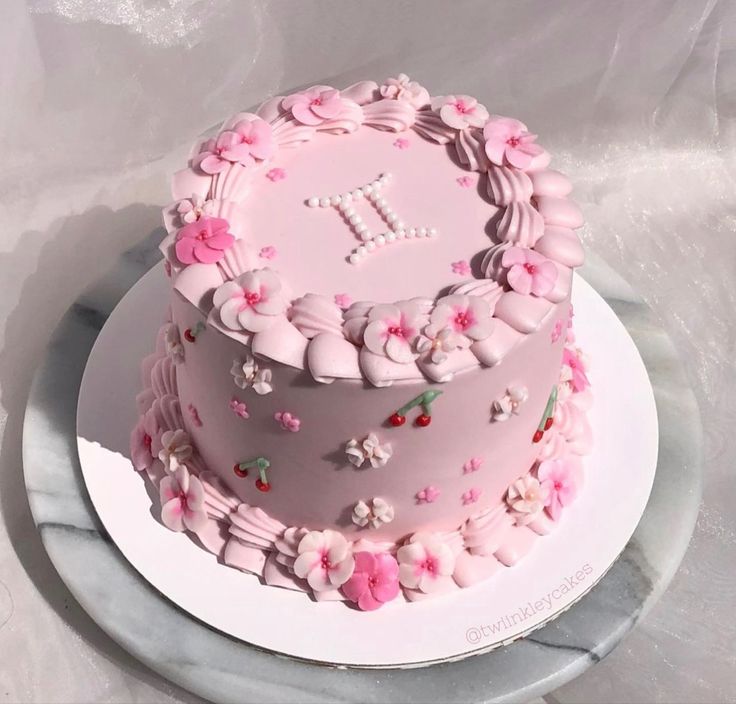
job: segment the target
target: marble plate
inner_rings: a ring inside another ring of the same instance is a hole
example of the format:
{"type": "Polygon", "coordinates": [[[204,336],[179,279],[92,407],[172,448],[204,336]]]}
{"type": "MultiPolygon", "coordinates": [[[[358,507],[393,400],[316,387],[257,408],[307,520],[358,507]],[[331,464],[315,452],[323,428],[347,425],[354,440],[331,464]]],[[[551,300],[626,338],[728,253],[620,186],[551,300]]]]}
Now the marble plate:
{"type": "MultiPolygon", "coordinates": [[[[135,405],[141,359],[150,351],[166,310],[170,286],[160,265],[149,272],[127,293],[108,319],[91,352],[82,381],[78,410],[78,452],[88,493],[109,535],[137,571],[166,597],[204,623],[245,642],[284,655],[335,665],[366,667],[402,667],[433,663],[486,651],[532,631],[569,607],[598,581],[627,544],[646,506],[656,469],[658,432],[656,408],[646,369],[629,334],[604,300],[582,279],[576,276],[573,301],[578,342],[593,362],[590,374],[596,400],[590,417],[596,439],[594,452],[585,461],[586,487],[552,534],[537,540],[532,552],[519,564],[474,587],[421,603],[394,602],[376,612],[365,614],[338,602],[316,603],[302,593],[263,585],[258,578],[225,566],[183,534],[173,533],[152,517],[150,490],[128,460],[128,437],[136,419],[135,405]]],[[[154,495],[154,514],[159,505],[154,495]]]]}

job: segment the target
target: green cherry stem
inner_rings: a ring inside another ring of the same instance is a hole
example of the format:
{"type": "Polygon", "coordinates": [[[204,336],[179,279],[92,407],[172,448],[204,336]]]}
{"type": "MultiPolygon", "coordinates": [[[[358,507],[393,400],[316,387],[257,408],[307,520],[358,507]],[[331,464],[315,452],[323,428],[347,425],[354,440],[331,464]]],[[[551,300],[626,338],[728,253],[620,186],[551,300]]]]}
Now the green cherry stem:
{"type": "Polygon", "coordinates": [[[444,392],[437,390],[428,390],[413,399],[408,403],[400,408],[397,412],[400,415],[406,415],[407,412],[413,408],[421,405],[425,413],[429,416],[431,409],[431,403],[444,392]]]}

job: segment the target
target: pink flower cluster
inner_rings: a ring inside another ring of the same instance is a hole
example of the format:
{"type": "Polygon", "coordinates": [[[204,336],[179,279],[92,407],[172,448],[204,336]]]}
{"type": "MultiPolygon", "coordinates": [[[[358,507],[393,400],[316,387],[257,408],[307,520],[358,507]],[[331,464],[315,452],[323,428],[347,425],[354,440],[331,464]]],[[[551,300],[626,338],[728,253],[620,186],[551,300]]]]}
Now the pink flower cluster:
{"type": "Polygon", "coordinates": [[[213,299],[215,308],[219,311],[220,319],[225,326],[233,330],[245,330],[256,333],[268,329],[287,308],[288,302],[283,295],[281,279],[277,274],[269,269],[261,269],[247,272],[233,280],[225,282],[215,291],[213,299]]]}
{"type": "Polygon", "coordinates": [[[274,150],[271,126],[264,120],[252,114],[241,120],[230,129],[224,130],[214,139],[208,140],[202,147],[200,152],[194,160],[194,164],[207,174],[216,174],[235,163],[247,166],[270,157],[274,150]]]}
{"type": "Polygon", "coordinates": [[[343,108],[344,102],[338,90],[324,86],[316,86],[305,91],[291,95],[283,99],[281,105],[283,109],[291,112],[294,118],[305,125],[316,126],[337,117],[343,108]]]}
{"type": "Polygon", "coordinates": [[[226,219],[215,217],[203,216],[196,220],[187,224],[176,233],[175,253],[180,262],[187,265],[198,263],[210,264],[218,262],[224,257],[225,251],[231,247],[235,241],[234,237],[229,231],[229,225],[226,219]]]}
{"type": "Polygon", "coordinates": [[[349,601],[356,603],[359,609],[366,611],[378,609],[385,603],[394,599],[399,593],[399,566],[395,558],[387,552],[377,553],[362,551],[354,554],[355,564],[353,574],[342,586],[342,591],[349,601]]]}
{"type": "Polygon", "coordinates": [[[543,153],[542,147],[536,144],[536,136],[528,132],[526,126],[516,119],[498,116],[494,116],[484,125],[483,134],[485,141],[485,152],[491,162],[499,166],[509,166],[523,170],[529,168],[534,158],[543,153]]]}

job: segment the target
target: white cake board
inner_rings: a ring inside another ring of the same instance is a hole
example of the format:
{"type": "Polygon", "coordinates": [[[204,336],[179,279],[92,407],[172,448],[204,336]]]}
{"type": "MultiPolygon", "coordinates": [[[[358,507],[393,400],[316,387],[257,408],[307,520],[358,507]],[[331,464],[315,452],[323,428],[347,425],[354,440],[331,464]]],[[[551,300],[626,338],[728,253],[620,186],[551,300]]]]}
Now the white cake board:
{"type": "Polygon", "coordinates": [[[164,317],[169,286],[160,264],[147,273],[119,303],[99,335],[89,357],[80,389],[77,424],[79,458],[86,486],[99,517],[113,541],[136,570],[162,594],[203,623],[254,646],[313,662],[354,667],[409,667],[450,660],[486,651],[529,633],[561,613],[593,587],[617,558],[633,533],[647,503],[656,470],[658,438],[657,416],[652,389],[642,360],[626,329],[601,297],[580,276],[575,277],[573,298],[577,339],[592,361],[590,376],[596,401],[590,417],[595,438],[594,452],[585,459],[585,488],[552,534],[539,539],[533,550],[516,566],[501,571],[486,582],[439,598],[418,603],[393,602],[370,614],[349,608],[342,603],[316,603],[303,593],[265,586],[256,578],[223,565],[187,537],[170,531],[151,517],[151,499],[141,476],[134,471],[128,457],[129,433],[136,421],[135,396],[140,388],[139,362],[152,350],[156,333],[164,317]]]}

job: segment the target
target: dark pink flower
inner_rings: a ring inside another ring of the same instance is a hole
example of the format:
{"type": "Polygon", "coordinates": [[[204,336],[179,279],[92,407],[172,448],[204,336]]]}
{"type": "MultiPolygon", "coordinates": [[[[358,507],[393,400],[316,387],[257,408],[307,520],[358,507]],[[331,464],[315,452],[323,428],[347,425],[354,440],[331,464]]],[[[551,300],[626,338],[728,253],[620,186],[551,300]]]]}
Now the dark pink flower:
{"type": "Polygon", "coordinates": [[[545,503],[546,510],[552,520],[558,520],[563,507],[570,505],[577,496],[578,488],[578,479],[570,463],[560,459],[541,461],[537,470],[537,477],[541,484],[542,489],[548,494],[545,503]]]}
{"type": "Polygon", "coordinates": [[[277,182],[286,178],[286,171],[282,168],[278,167],[274,167],[266,173],[266,178],[273,182],[277,182]]]}
{"type": "Polygon", "coordinates": [[[253,164],[254,160],[251,155],[250,146],[242,141],[242,136],[233,130],[227,130],[220,133],[217,138],[208,140],[204,145],[194,161],[195,165],[208,174],[216,174],[228,167],[232,163],[239,163],[245,165],[253,164]]]}
{"type": "Polygon", "coordinates": [[[308,90],[285,97],[281,106],[292,113],[293,117],[304,124],[314,126],[336,117],[341,111],[343,104],[339,91],[325,86],[316,86],[308,90]]]}
{"type": "Polygon", "coordinates": [[[355,554],[355,566],[352,576],[342,585],[342,591],[349,601],[356,603],[359,609],[367,611],[378,609],[385,603],[394,599],[399,593],[399,567],[395,558],[388,553],[374,553],[363,551],[355,554]]]}
{"type": "MultiPolygon", "coordinates": [[[[583,391],[591,385],[585,372],[585,368],[581,359],[575,352],[566,346],[563,351],[563,367],[569,367],[569,380],[574,392],[579,392],[583,391]]],[[[566,376],[563,369],[563,378],[566,376]]]]}
{"type": "Polygon", "coordinates": [[[429,503],[433,503],[440,495],[441,491],[432,485],[429,485],[415,494],[415,499],[418,504],[429,503]]]}
{"type": "Polygon", "coordinates": [[[162,479],[159,487],[162,510],[161,515],[163,524],[173,531],[181,532],[187,529],[195,532],[203,528],[207,520],[207,515],[204,506],[205,496],[203,486],[197,477],[190,474],[185,466],[181,465],[171,474],[166,476],[162,479]]]}
{"type": "Polygon", "coordinates": [[[239,137],[242,147],[242,153],[247,153],[249,156],[259,160],[264,160],[271,156],[274,150],[274,146],[272,138],[272,128],[267,122],[260,118],[255,117],[238,121],[232,129],[239,137]]]}
{"type": "Polygon", "coordinates": [[[178,259],[184,264],[204,263],[209,264],[218,262],[223,258],[224,252],[232,246],[235,240],[234,236],[228,232],[229,226],[227,219],[203,216],[198,220],[184,226],[176,235],[175,251],[178,259]]]}
{"type": "Polygon", "coordinates": [[[528,132],[525,125],[519,121],[512,118],[493,116],[486,124],[483,131],[486,153],[491,162],[499,166],[508,165],[521,169],[527,169],[531,164],[534,158],[543,152],[542,146],[535,144],[536,136],[528,132]]]}

